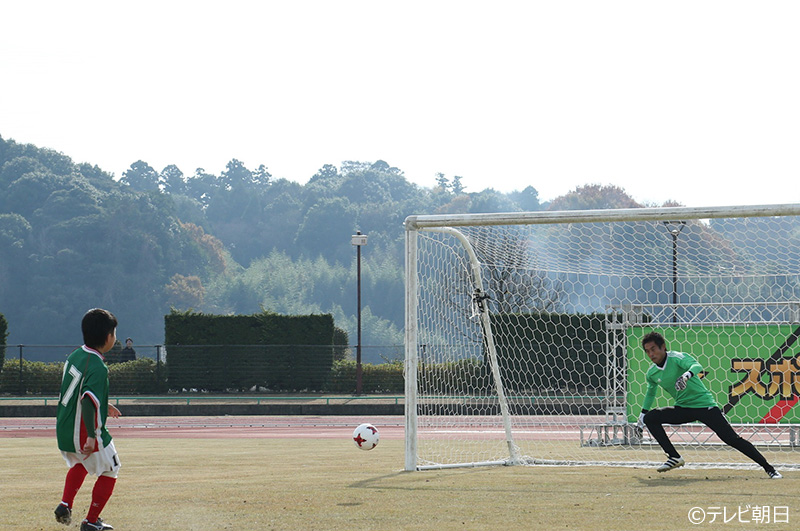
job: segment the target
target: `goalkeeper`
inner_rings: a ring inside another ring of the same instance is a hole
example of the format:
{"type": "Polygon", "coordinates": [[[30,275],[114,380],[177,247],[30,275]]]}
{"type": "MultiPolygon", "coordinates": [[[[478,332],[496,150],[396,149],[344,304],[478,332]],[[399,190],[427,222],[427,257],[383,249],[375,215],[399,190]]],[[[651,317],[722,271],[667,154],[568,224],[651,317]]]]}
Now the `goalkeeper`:
{"type": "Polygon", "coordinates": [[[685,462],[667,436],[663,424],[683,424],[695,421],[700,421],[714,431],[723,442],[738,450],[764,468],[770,479],[781,479],[781,475],[752,444],[737,434],[722,413],[715,400],[698,375],[702,371],[702,367],[693,357],[681,352],[667,351],[666,343],[662,335],[657,332],[650,332],[643,337],[642,346],[652,363],[646,374],[647,389],[637,427],[641,430],[646,425],[651,434],[658,442],[667,455],[667,461],[657,468],[657,472],[664,472],[683,466],[685,462]],[[675,401],[675,406],[650,410],[656,396],[657,386],[661,386],[675,401]]]}

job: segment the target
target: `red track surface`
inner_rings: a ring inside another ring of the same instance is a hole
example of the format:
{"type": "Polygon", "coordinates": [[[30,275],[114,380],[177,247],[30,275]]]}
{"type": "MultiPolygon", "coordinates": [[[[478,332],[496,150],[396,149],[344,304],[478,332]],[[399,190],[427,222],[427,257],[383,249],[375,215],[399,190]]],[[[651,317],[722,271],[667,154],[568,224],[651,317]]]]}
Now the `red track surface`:
{"type": "MultiPolygon", "coordinates": [[[[364,422],[370,422],[378,428],[382,439],[403,439],[404,421],[402,416],[379,416],[367,418],[358,417],[330,416],[234,416],[212,417],[124,417],[109,419],[108,426],[113,436],[120,439],[127,438],[297,438],[300,432],[307,438],[350,438],[355,427],[364,422]]],[[[0,438],[55,437],[55,418],[9,418],[0,418],[0,438]]]]}

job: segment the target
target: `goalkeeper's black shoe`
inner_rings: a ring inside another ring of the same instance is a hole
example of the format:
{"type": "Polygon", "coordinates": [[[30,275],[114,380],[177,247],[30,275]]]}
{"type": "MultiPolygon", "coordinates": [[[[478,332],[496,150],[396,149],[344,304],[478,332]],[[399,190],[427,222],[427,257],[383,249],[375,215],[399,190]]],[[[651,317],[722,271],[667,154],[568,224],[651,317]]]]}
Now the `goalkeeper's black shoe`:
{"type": "Polygon", "coordinates": [[[677,468],[684,466],[685,462],[684,458],[680,457],[674,458],[676,457],[669,457],[666,462],[657,468],[657,472],[665,472],[677,468]]]}
{"type": "Polygon", "coordinates": [[[773,469],[772,471],[768,471],[767,473],[769,477],[769,479],[782,479],[783,477],[778,471],[773,469]]]}
{"type": "Polygon", "coordinates": [[[114,530],[113,526],[110,525],[103,522],[99,517],[96,522],[92,523],[85,520],[81,523],[80,531],[97,531],[114,530]]]}
{"type": "Polygon", "coordinates": [[[66,525],[71,525],[71,509],[67,506],[62,503],[60,503],[56,508],[54,512],[55,514],[55,518],[57,522],[66,525]]]}

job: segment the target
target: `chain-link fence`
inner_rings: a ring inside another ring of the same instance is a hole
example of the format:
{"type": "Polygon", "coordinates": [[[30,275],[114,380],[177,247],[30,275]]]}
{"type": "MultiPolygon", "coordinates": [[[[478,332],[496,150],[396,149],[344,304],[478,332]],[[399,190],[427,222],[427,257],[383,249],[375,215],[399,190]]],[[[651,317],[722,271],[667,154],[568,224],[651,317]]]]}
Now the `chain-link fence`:
{"type": "MultiPolygon", "coordinates": [[[[106,354],[112,395],[137,395],[187,393],[254,393],[323,392],[352,393],[357,389],[357,379],[361,379],[364,393],[386,392],[399,393],[403,391],[402,365],[403,345],[373,346],[291,345],[134,345],[135,358],[117,348],[106,354]],[[360,349],[361,371],[357,370],[356,360],[360,349]]],[[[5,362],[0,373],[0,394],[8,396],[43,395],[58,395],[64,362],[76,346],[60,345],[0,345],[0,352],[5,348],[5,362]]]]}

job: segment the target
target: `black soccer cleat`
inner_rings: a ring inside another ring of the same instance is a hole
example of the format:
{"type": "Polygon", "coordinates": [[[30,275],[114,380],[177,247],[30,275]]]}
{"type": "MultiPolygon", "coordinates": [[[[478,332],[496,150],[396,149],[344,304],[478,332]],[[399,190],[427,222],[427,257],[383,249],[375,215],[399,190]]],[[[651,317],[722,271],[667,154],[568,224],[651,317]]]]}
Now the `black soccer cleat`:
{"type": "Polygon", "coordinates": [[[62,503],[60,503],[56,508],[54,512],[55,514],[55,518],[57,522],[66,525],[71,525],[71,509],[67,506],[62,503]]]}
{"type": "Polygon", "coordinates": [[[85,520],[81,523],[80,531],[95,531],[114,530],[113,526],[110,525],[103,522],[101,518],[98,518],[96,522],[92,523],[85,520]]]}

